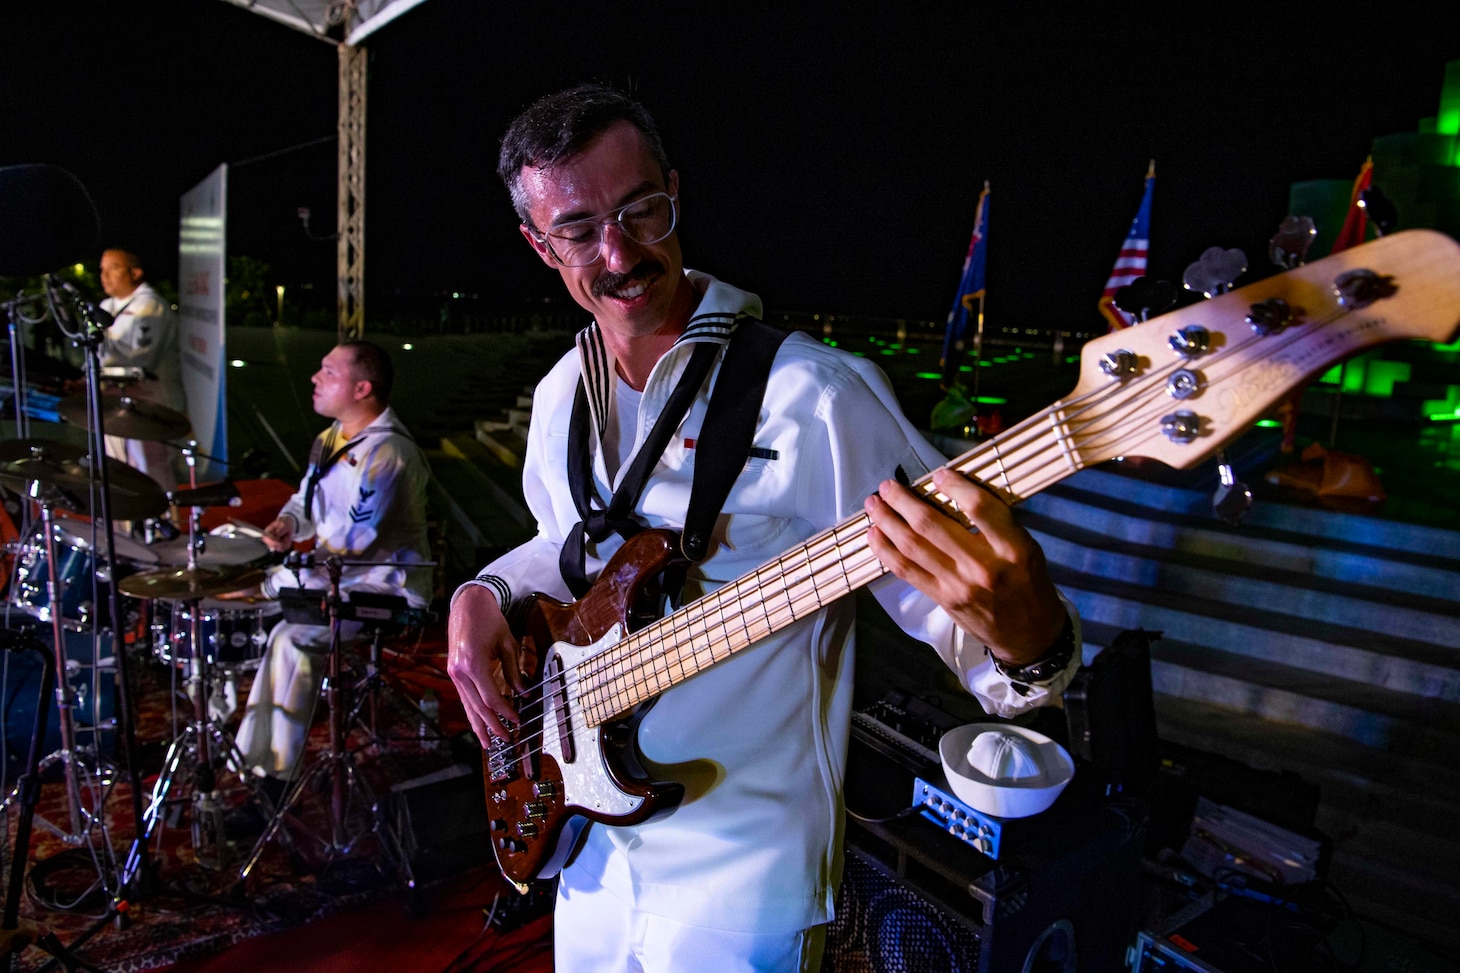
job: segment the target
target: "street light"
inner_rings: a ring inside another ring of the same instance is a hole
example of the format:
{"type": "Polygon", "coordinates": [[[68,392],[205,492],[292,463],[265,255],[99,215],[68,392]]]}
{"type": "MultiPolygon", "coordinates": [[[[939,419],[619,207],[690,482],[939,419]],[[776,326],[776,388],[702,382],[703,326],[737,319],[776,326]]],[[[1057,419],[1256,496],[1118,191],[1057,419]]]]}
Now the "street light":
{"type": "Polygon", "coordinates": [[[285,286],[281,284],[276,286],[278,307],[276,323],[277,326],[282,326],[282,321],[283,309],[285,286]]]}

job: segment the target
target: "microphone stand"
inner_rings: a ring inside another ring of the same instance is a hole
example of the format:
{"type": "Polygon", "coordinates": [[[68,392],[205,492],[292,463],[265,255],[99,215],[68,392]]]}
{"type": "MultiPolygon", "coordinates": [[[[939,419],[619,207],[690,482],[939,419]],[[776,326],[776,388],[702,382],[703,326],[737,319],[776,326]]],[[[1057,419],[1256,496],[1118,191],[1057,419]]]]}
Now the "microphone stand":
{"type": "MultiPolygon", "coordinates": [[[[111,911],[120,916],[125,914],[129,898],[140,899],[150,895],[155,878],[145,836],[141,779],[134,720],[135,712],[128,654],[124,639],[119,585],[114,581],[109,587],[110,613],[115,631],[115,644],[118,735],[126,768],[134,826],[134,835],[111,906],[111,911]]],[[[100,379],[100,351],[105,333],[100,311],[83,301],[73,300],[84,326],[84,333],[78,340],[85,349],[85,376],[89,414],[88,451],[92,458],[93,470],[98,476],[97,508],[103,526],[107,561],[115,575],[115,540],[108,466],[106,459],[100,379]]]]}

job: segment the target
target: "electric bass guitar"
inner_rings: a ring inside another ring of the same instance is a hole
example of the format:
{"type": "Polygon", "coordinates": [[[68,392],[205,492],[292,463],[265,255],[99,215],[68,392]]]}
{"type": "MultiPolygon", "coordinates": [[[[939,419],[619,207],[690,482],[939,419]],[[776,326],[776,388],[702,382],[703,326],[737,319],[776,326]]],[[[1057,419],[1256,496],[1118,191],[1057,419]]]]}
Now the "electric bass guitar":
{"type": "MultiPolygon", "coordinates": [[[[566,863],[589,824],[634,825],[682,799],[681,785],[649,779],[636,759],[635,714],[655,696],[885,574],[866,542],[868,519],[860,514],[818,534],[755,570],[661,619],[654,615],[664,574],[681,567],[677,533],[649,529],[626,541],[585,596],[572,604],[532,595],[520,633],[524,652],[540,661],[538,685],[517,703],[522,721],[512,741],[493,740],[484,755],[490,837],[502,874],[524,892],[530,879],[552,876],[566,863]]],[[[1394,234],[1091,341],[1084,346],[1078,382],[1070,395],[946,464],[1017,502],[1090,465],[1121,457],[1147,457],[1177,468],[1190,467],[1224,447],[1288,394],[1337,362],[1376,344],[1402,339],[1450,340],[1460,326],[1460,245],[1438,232],[1416,230],[1394,234]]],[[[911,487],[950,516],[972,526],[925,475],[911,487]]]]}

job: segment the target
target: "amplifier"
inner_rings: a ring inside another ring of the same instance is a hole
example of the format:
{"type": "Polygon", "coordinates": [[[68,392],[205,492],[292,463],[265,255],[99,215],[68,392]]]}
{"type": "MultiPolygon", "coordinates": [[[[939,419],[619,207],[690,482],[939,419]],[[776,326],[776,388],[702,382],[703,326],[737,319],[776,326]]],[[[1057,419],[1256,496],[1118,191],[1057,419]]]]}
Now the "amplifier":
{"type": "Polygon", "coordinates": [[[918,809],[920,816],[938,826],[955,838],[993,859],[998,859],[1003,824],[1001,819],[978,811],[963,802],[949,791],[944,777],[935,782],[918,778],[914,782],[912,806],[918,809]]]}
{"type": "Polygon", "coordinates": [[[1328,921],[1247,899],[1230,897],[1217,901],[1207,898],[1197,900],[1160,923],[1160,927],[1139,932],[1126,960],[1133,973],[1186,970],[1202,973],[1269,973],[1274,970],[1318,970],[1337,969],[1326,940],[1328,921]]]}
{"type": "MultiPolygon", "coordinates": [[[[1148,813],[1144,803],[1131,798],[1105,799],[1101,787],[1083,786],[1079,772],[1053,807],[1039,815],[1005,823],[997,861],[906,806],[887,818],[872,819],[852,814],[848,822],[844,877],[827,940],[825,969],[877,973],[932,970],[971,973],[1020,969],[1117,973],[1136,932],[1140,850],[1148,813]]],[[[869,754],[855,741],[849,765],[869,754]]]]}

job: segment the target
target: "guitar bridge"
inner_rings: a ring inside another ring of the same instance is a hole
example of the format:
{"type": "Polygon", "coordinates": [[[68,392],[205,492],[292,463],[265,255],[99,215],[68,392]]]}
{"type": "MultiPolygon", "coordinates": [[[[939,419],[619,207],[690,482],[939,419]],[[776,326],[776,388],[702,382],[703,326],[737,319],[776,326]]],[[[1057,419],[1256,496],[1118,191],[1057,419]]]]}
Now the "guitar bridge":
{"type": "MultiPolygon", "coordinates": [[[[516,760],[516,743],[512,740],[493,736],[486,747],[488,779],[493,783],[501,783],[514,779],[516,775],[514,768],[516,760]]],[[[509,732],[515,736],[518,725],[504,718],[502,721],[509,732]]]]}

